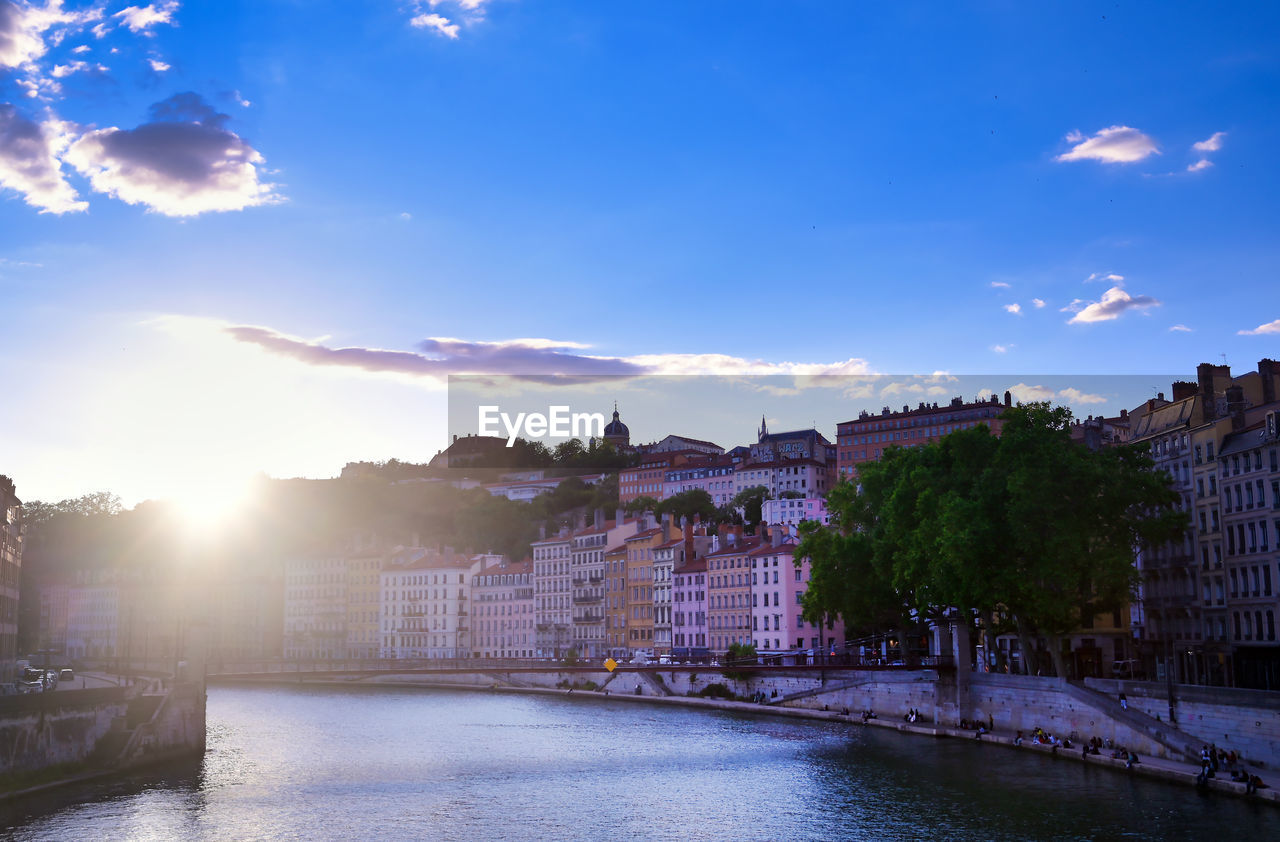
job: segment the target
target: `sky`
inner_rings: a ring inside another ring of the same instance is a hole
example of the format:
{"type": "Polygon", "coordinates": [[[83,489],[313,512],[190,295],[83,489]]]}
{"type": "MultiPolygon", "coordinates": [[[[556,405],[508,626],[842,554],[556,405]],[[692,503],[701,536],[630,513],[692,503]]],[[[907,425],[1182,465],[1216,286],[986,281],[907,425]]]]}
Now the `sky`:
{"type": "MultiPolygon", "coordinates": [[[[1205,361],[1247,370],[1279,352],[1280,10],[1275,4],[702,2],[594,3],[522,0],[155,2],[0,0],[0,380],[0,466],[26,499],[54,500],[109,489],[131,503],[152,497],[201,498],[254,475],[332,477],[348,460],[427,460],[447,442],[449,374],[981,375],[988,387],[1106,397],[1072,406],[1081,415],[1135,405],[1205,361]],[[1090,390],[1089,377],[1139,374],[1132,395],[1090,390]]],[[[730,444],[752,440],[761,413],[780,425],[833,427],[862,409],[903,402],[893,392],[806,396],[804,389],[757,389],[734,414],[686,399],[632,436],[649,441],[673,431],[730,444]]]]}

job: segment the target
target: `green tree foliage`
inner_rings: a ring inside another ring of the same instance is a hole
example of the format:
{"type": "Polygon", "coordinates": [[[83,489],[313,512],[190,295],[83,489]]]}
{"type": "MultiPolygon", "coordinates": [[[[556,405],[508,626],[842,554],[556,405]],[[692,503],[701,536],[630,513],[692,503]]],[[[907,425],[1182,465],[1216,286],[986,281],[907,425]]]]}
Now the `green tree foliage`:
{"type": "Polygon", "coordinates": [[[735,643],[729,645],[724,659],[725,667],[736,665],[737,669],[726,669],[723,674],[728,678],[734,680],[746,680],[755,674],[755,670],[743,667],[758,664],[757,648],[752,644],[735,643]]]}
{"type": "Polygon", "coordinates": [[[623,507],[628,514],[637,514],[643,512],[651,512],[655,510],[659,503],[657,499],[648,495],[642,495],[627,502],[623,507]]]}
{"type": "Polygon", "coordinates": [[[1022,638],[1024,653],[1032,657],[1031,638],[1046,636],[1059,674],[1063,672],[1059,640],[1090,614],[1116,610],[1130,600],[1136,577],[1132,557],[1137,546],[1171,540],[1185,527],[1185,515],[1176,509],[1177,497],[1141,450],[1123,447],[1092,452],[1069,441],[1070,410],[1034,402],[1007,410],[999,439],[984,425],[954,433],[937,443],[912,449],[890,448],[879,462],[863,464],[858,476],[860,490],[845,482],[832,491],[827,504],[841,526],[829,530],[812,523],[802,524],[797,559],[810,558],[813,578],[803,602],[806,619],[817,620],[825,613],[840,614],[851,631],[875,632],[902,629],[955,608],[963,618],[983,617],[988,627],[999,618],[1008,618],[1022,638]]]}
{"type": "Polygon", "coordinates": [[[748,525],[753,526],[759,523],[762,517],[762,505],[764,500],[769,499],[768,489],[764,486],[753,486],[738,492],[729,504],[731,508],[741,510],[742,520],[748,525]]]}
{"type": "Polygon", "coordinates": [[[653,510],[656,515],[671,514],[675,523],[679,523],[682,516],[692,523],[696,517],[707,523],[716,521],[718,512],[710,494],[705,489],[695,488],[678,493],[657,504],[653,510]]]}

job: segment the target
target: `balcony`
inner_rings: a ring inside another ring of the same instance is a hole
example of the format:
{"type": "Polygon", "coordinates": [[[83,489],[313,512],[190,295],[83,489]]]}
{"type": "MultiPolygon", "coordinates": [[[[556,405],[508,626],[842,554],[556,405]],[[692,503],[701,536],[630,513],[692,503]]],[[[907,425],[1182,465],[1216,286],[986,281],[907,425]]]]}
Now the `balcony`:
{"type": "Polygon", "coordinates": [[[604,580],[604,576],[601,574],[599,575],[592,575],[588,577],[588,582],[593,585],[598,585],[602,584],[604,580]]]}
{"type": "Polygon", "coordinates": [[[574,617],[574,622],[578,624],[597,624],[603,622],[603,614],[596,612],[586,612],[581,615],[574,617]]]}
{"type": "Polygon", "coordinates": [[[583,605],[598,604],[602,602],[604,596],[589,594],[581,594],[573,596],[573,600],[574,604],[583,605]]]}
{"type": "Polygon", "coordinates": [[[587,579],[584,577],[574,577],[572,580],[572,584],[579,587],[587,585],[587,579]]]}

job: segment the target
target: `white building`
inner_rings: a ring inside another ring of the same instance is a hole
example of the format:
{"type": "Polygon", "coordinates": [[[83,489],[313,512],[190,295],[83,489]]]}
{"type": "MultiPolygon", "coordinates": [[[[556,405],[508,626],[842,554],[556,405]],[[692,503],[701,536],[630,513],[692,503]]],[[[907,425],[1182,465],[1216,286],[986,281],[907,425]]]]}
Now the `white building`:
{"type": "Polygon", "coordinates": [[[784,491],[797,492],[807,497],[824,497],[829,489],[828,469],[826,464],[813,459],[780,459],[770,461],[749,463],[738,466],[734,473],[735,494],[749,488],[763,485],[768,491],[770,497],[776,498],[784,491]]]}
{"type": "Polygon", "coordinates": [[[411,548],[395,552],[386,560],[380,573],[381,593],[382,640],[381,653],[383,657],[402,659],[457,659],[469,657],[471,652],[469,598],[472,564],[470,559],[447,548],[441,552],[433,549],[411,548]]]}
{"type": "Polygon", "coordinates": [[[825,499],[821,497],[804,497],[765,500],[762,507],[762,519],[764,523],[771,525],[797,526],[802,521],[815,521],[828,526],[830,521],[825,499]]]}

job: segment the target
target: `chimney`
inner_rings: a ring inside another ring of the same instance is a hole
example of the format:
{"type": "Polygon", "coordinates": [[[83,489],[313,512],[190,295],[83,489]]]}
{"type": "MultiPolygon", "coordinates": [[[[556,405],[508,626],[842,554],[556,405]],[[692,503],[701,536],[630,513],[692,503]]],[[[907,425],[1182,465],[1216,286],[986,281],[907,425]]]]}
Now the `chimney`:
{"type": "Polygon", "coordinates": [[[1275,402],[1277,397],[1276,388],[1276,378],[1280,373],[1275,360],[1264,358],[1258,362],[1258,370],[1262,383],[1262,404],[1269,404],[1275,402]]]}
{"type": "Polygon", "coordinates": [[[620,506],[616,509],[615,514],[615,525],[621,525],[625,518],[625,509],[620,506]]]}
{"type": "Polygon", "coordinates": [[[779,524],[773,526],[771,530],[771,544],[774,548],[780,546],[783,542],[785,526],[779,524]]]}
{"type": "Polygon", "coordinates": [[[1243,429],[1245,425],[1245,401],[1242,387],[1238,385],[1231,385],[1226,390],[1227,412],[1230,418],[1232,431],[1237,432],[1243,429]]]}
{"type": "Polygon", "coordinates": [[[672,517],[670,511],[662,514],[661,518],[662,528],[665,535],[669,535],[671,531],[672,517]]]}
{"type": "Polygon", "coordinates": [[[1172,388],[1173,401],[1180,401],[1194,396],[1198,391],[1198,387],[1195,382],[1185,381],[1173,381],[1172,388]]]}
{"type": "Polygon", "coordinates": [[[545,540],[546,536],[546,524],[539,525],[539,540],[545,540]]]}
{"type": "Polygon", "coordinates": [[[1007,407],[1011,407],[1012,403],[1012,396],[1010,391],[1005,391],[1004,396],[1004,405],[1007,407]]]}
{"type": "Polygon", "coordinates": [[[604,511],[601,507],[594,510],[594,528],[599,530],[604,528],[604,511]]]}
{"type": "Polygon", "coordinates": [[[1217,377],[1221,377],[1229,383],[1230,377],[1230,367],[1225,365],[1219,366],[1208,363],[1202,363],[1197,366],[1197,380],[1203,406],[1204,422],[1213,421],[1217,417],[1216,388],[1217,377]]]}
{"type": "Polygon", "coordinates": [[[763,541],[768,539],[769,531],[768,525],[762,520],[758,525],[757,534],[759,538],[763,541]]]}

